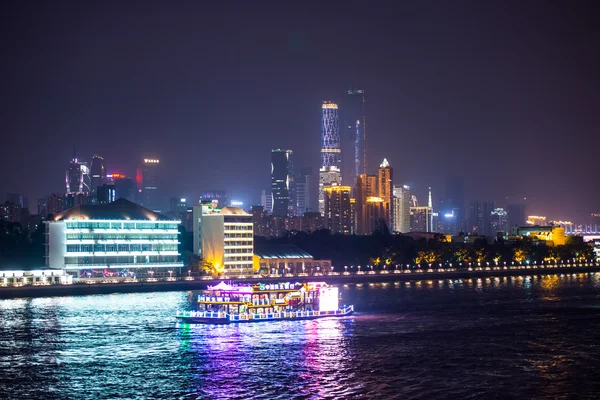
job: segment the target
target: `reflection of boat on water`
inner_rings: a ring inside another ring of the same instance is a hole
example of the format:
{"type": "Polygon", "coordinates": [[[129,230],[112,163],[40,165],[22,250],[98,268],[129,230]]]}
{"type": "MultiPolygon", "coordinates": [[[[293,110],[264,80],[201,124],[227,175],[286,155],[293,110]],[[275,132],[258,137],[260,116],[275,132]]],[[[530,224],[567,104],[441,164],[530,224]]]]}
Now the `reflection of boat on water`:
{"type": "Polygon", "coordinates": [[[339,295],[338,288],[330,286],[322,282],[265,284],[249,285],[230,285],[222,282],[215,286],[211,286],[198,297],[198,311],[177,311],[177,318],[188,322],[203,323],[256,322],[262,321],[314,319],[328,317],[341,317],[351,315],[354,310],[353,305],[339,307],[339,295]]]}

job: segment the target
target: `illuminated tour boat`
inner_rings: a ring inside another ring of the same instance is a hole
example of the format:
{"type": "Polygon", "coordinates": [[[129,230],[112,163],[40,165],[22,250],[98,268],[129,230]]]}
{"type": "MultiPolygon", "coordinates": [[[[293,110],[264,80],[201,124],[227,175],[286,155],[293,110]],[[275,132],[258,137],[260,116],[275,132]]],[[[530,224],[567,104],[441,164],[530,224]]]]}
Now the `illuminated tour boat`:
{"type": "Polygon", "coordinates": [[[222,282],[217,285],[211,286],[198,297],[198,311],[177,311],[177,318],[184,321],[195,323],[219,323],[314,319],[328,317],[344,317],[352,314],[354,310],[353,305],[339,307],[339,295],[338,288],[330,286],[323,282],[260,284],[251,286],[233,285],[222,282]]]}

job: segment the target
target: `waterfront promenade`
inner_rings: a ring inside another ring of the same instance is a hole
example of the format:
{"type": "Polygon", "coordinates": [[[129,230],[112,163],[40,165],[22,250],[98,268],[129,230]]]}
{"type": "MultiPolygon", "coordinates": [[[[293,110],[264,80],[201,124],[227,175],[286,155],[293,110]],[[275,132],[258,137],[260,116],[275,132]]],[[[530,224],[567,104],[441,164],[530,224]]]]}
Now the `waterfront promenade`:
{"type": "Polygon", "coordinates": [[[243,284],[294,281],[324,281],[331,284],[398,281],[403,282],[448,279],[453,280],[492,277],[585,273],[590,272],[600,272],[600,263],[581,263],[577,264],[541,265],[503,267],[478,267],[463,269],[425,269],[368,271],[333,273],[326,275],[319,274],[279,275],[248,277],[223,277],[215,278],[206,276],[198,277],[175,277],[159,279],[153,278],[118,281],[110,278],[95,280],[81,280],[68,285],[33,285],[0,287],[0,298],[39,297],[123,293],[193,290],[202,290],[221,281],[235,281],[243,284]]]}

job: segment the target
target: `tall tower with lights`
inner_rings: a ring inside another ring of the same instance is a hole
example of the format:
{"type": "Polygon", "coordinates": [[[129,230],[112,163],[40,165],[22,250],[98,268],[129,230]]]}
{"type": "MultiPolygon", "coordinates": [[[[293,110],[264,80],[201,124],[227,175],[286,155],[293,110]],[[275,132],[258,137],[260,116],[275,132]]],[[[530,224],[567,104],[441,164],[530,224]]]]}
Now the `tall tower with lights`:
{"type": "Polygon", "coordinates": [[[341,185],[341,154],[338,105],[332,102],[326,101],[322,105],[321,132],[321,166],[319,172],[319,211],[323,216],[325,213],[325,187],[336,186],[341,185]]]}

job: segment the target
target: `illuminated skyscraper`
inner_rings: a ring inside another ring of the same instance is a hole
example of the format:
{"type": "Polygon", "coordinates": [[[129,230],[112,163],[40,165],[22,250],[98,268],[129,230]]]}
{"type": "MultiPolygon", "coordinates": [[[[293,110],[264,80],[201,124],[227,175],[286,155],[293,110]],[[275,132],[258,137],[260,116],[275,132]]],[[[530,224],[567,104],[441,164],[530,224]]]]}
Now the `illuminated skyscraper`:
{"type": "Polygon", "coordinates": [[[405,233],[410,232],[410,188],[406,185],[399,186],[394,186],[394,197],[393,201],[394,205],[394,212],[393,219],[394,217],[393,231],[400,233],[405,233]]]}
{"type": "Polygon", "coordinates": [[[83,192],[83,176],[80,165],[77,158],[74,155],[74,157],[69,164],[66,174],[65,182],[66,184],[66,194],[75,193],[79,193],[83,192]]]}
{"type": "Polygon", "coordinates": [[[366,127],[365,104],[365,99],[364,90],[352,87],[347,93],[342,112],[346,124],[344,128],[346,133],[345,136],[352,146],[344,146],[344,151],[350,150],[349,154],[344,156],[345,161],[344,166],[344,181],[354,185],[359,174],[366,174],[366,127]]]}
{"type": "Polygon", "coordinates": [[[295,215],[296,204],[295,199],[295,189],[292,159],[292,150],[273,149],[271,155],[271,173],[273,205],[272,215],[285,217],[289,215],[291,216],[295,215]]]}
{"type": "Polygon", "coordinates": [[[341,155],[339,123],[338,105],[334,103],[325,101],[322,105],[321,134],[321,166],[319,172],[319,212],[324,216],[325,208],[325,197],[324,188],[330,186],[337,186],[341,185],[341,155]]]}
{"type": "Polygon", "coordinates": [[[356,199],[355,206],[355,232],[359,235],[363,235],[372,233],[376,226],[380,217],[383,215],[382,207],[383,199],[377,196],[377,176],[373,175],[360,174],[357,178],[357,181],[354,193],[356,199]]]}
{"type": "Polygon", "coordinates": [[[432,215],[432,211],[430,207],[420,206],[410,207],[411,227],[411,232],[431,232],[432,215]]]}
{"type": "Polygon", "coordinates": [[[136,178],[138,189],[138,200],[143,206],[156,212],[161,212],[159,203],[158,182],[157,176],[160,163],[160,159],[150,158],[144,158],[139,168],[136,178]]]}
{"type": "Polygon", "coordinates": [[[351,234],[353,229],[352,226],[352,212],[350,194],[352,189],[348,186],[334,186],[325,188],[325,225],[332,233],[351,234]]]}
{"type": "Polygon", "coordinates": [[[383,201],[382,205],[383,209],[383,218],[389,229],[392,230],[393,222],[393,170],[385,157],[378,171],[378,195],[383,201]]]}
{"type": "Polygon", "coordinates": [[[90,171],[91,173],[91,189],[90,187],[92,193],[96,193],[97,188],[103,185],[106,181],[106,171],[104,158],[96,154],[92,158],[90,171]]]}

